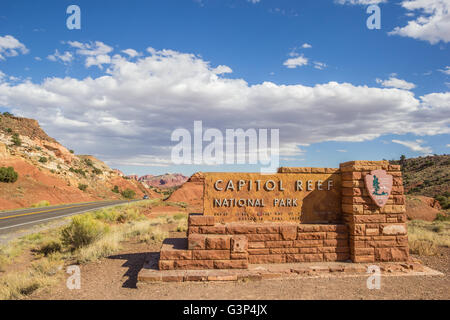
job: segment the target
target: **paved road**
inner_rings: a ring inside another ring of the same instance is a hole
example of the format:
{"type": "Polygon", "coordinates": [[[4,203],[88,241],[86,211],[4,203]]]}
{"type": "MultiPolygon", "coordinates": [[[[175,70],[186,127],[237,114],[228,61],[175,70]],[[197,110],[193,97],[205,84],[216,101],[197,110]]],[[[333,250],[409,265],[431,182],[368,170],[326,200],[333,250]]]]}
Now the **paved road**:
{"type": "Polygon", "coordinates": [[[25,209],[4,212],[0,212],[0,235],[8,233],[23,228],[32,226],[40,223],[44,223],[54,219],[77,214],[101,208],[129,202],[122,200],[118,200],[116,201],[104,201],[84,203],[64,205],[25,209]]]}

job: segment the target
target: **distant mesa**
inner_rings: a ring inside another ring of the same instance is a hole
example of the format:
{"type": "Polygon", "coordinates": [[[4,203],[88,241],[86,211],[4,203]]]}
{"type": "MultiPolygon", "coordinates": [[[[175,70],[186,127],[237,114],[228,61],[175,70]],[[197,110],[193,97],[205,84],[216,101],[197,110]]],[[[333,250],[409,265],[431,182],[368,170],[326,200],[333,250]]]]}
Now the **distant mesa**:
{"type": "Polygon", "coordinates": [[[154,175],[146,175],[137,179],[147,187],[154,187],[163,189],[166,188],[171,188],[180,186],[184,184],[189,178],[179,173],[171,174],[167,173],[163,175],[152,176],[154,175]]]}

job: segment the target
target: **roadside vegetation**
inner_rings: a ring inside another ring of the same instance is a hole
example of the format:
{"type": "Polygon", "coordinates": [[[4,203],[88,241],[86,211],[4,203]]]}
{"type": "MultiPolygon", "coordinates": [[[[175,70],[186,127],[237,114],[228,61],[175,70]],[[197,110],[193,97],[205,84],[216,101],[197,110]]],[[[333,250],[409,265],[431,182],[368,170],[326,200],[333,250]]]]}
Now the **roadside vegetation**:
{"type": "Polygon", "coordinates": [[[12,183],[16,182],[18,178],[18,174],[14,169],[13,167],[0,167],[0,182],[7,183],[12,183]]]}
{"type": "Polygon", "coordinates": [[[434,255],[438,253],[438,247],[442,246],[445,247],[450,247],[450,221],[444,221],[437,219],[432,222],[428,222],[420,220],[413,220],[408,223],[408,238],[410,250],[411,253],[419,255],[434,255]]]}
{"type": "Polygon", "coordinates": [[[171,224],[172,229],[179,231],[187,231],[187,215],[179,213],[171,217],[163,216],[150,220],[142,213],[161,200],[158,199],[143,201],[102,209],[69,218],[70,222],[63,227],[46,231],[23,237],[10,243],[6,246],[0,246],[0,299],[21,299],[37,290],[46,288],[66,276],[64,272],[66,266],[76,264],[85,264],[119,252],[124,241],[134,241],[148,243],[160,243],[169,236],[166,224],[171,224]],[[15,261],[31,253],[32,259],[29,267],[25,270],[15,270],[15,261]]]}
{"type": "Polygon", "coordinates": [[[43,200],[39,202],[31,205],[32,208],[37,208],[50,206],[50,202],[46,200],[43,200]]]}

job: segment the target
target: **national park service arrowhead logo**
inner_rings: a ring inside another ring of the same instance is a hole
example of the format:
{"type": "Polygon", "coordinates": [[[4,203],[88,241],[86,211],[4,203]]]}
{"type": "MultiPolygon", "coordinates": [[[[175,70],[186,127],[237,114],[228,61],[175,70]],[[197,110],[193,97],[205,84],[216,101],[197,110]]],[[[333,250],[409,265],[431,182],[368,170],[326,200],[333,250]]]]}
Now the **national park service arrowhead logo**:
{"type": "Polygon", "coordinates": [[[385,170],[372,170],[371,173],[365,176],[365,184],[370,196],[376,204],[377,206],[382,207],[386,204],[392,189],[393,181],[393,177],[387,174],[385,170]]]}

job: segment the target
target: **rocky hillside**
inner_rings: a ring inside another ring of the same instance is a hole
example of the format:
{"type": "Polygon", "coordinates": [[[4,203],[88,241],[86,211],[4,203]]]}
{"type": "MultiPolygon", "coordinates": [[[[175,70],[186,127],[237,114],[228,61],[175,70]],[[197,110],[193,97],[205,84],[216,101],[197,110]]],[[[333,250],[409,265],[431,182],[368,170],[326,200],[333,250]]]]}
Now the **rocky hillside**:
{"type": "Polygon", "coordinates": [[[183,185],[189,178],[179,173],[171,174],[165,173],[167,174],[155,176],[151,175],[146,175],[139,178],[138,180],[148,187],[154,187],[162,189],[176,187],[183,185]]]}
{"type": "Polygon", "coordinates": [[[407,197],[407,209],[410,211],[421,211],[423,215],[424,210],[418,210],[412,207],[422,206],[419,202],[419,200],[435,210],[430,210],[430,214],[436,216],[436,211],[445,211],[450,214],[450,155],[435,155],[430,156],[406,159],[403,155],[400,160],[391,162],[402,165],[403,178],[405,190],[407,197]]]}
{"type": "Polygon", "coordinates": [[[18,174],[18,180],[13,183],[0,182],[0,210],[27,207],[38,202],[46,200],[53,204],[69,203],[107,199],[119,199],[125,196],[132,196],[139,199],[145,194],[154,195],[139,182],[127,180],[107,165],[94,157],[86,155],[75,155],[73,151],[69,150],[47,135],[40,127],[37,121],[30,119],[16,117],[8,115],[0,115],[0,167],[13,167],[18,174]],[[134,192],[124,192],[128,189],[134,192]]]}
{"type": "Polygon", "coordinates": [[[400,164],[402,167],[403,176],[405,191],[407,194],[428,196],[429,197],[435,197],[450,192],[450,155],[436,155],[434,156],[430,156],[406,159],[406,158],[396,161],[390,161],[396,164],[400,164]]]}
{"type": "Polygon", "coordinates": [[[198,172],[193,175],[179,188],[173,192],[167,200],[173,202],[183,202],[189,204],[192,209],[198,212],[202,212],[203,208],[203,194],[204,176],[202,172],[198,172]]]}

